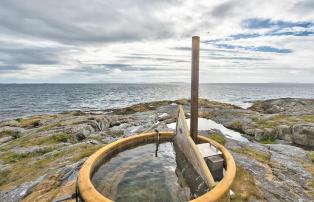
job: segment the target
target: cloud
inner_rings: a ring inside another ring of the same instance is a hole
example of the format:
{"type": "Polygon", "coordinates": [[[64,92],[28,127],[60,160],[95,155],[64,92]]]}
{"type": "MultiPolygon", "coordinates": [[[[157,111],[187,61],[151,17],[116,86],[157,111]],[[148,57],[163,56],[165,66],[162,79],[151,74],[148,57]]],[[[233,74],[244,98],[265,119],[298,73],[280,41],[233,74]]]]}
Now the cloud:
{"type": "Polygon", "coordinates": [[[152,39],[157,39],[169,37],[174,34],[174,24],[170,21],[162,21],[158,16],[153,14],[155,9],[160,10],[177,2],[173,1],[167,1],[161,0],[152,2],[148,2],[143,0],[107,1],[92,1],[82,0],[62,1],[62,3],[55,1],[45,2],[38,0],[31,0],[27,2],[20,0],[4,0],[0,2],[0,33],[15,34],[24,37],[39,38],[48,39],[64,43],[72,44],[83,43],[95,43],[104,42],[109,43],[114,42],[142,40],[149,38],[152,39]]]}
{"type": "Polygon", "coordinates": [[[279,48],[268,46],[239,46],[224,44],[215,44],[216,46],[220,48],[233,49],[242,49],[252,51],[262,52],[279,53],[292,53],[292,50],[290,49],[279,48]]]}
{"type": "Polygon", "coordinates": [[[190,79],[191,53],[191,35],[201,35],[201,71],[200,80],[208,82],[246,82],[281,81],[314,82],[313,62],[314,54],[314,24],[313,1],[309,0],[297,1],[292,0],[269,2],[261,0],[244,0],[240,2],[233,0],[200,0],[196,2],[191,0],[158,0],[154,1],[138,0],[113,1],[89,0],[43,1],[39,0],[1,0],[0,5],[0,82],[107,82],[180,81],[186,81],[190,79]]]}

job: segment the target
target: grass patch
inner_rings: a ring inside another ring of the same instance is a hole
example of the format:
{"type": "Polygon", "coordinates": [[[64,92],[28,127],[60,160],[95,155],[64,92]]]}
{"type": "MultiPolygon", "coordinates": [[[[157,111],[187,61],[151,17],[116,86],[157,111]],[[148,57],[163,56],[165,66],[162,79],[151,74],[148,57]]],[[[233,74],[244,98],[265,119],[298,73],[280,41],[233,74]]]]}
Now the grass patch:
{"type": "Polygon", "coordinates": [[[212,119],[213,117],[213,116],[210,112],[204,111],[200,111],[199,113],[199,117],[200,117],[208,119],[212,119]]]}
{"type": "Polygon", "coordinates": [[[32,158],[38,156],[40,156],[44,154],[52,151],[54,149],[50,147],[46,147],[48,148],[43,148],[37,151],[23,154],[19,154],[14,152],[9,152],[3,155],[0,159],[4,161],[6,163],[12,164],[13,163],[18,162],[24,159],[27,159],[32,158]]]}
{"type": "MultiPolygon", "coordinates": [[[[266,118],[253,117],[252,120],[253,121],[256,128],[264,129],[266,128],[270,128],[274,129],[276,128],[280,125],[286,125],[291,126],[295,124],[302,123],[304,123],[304,120],[299,117],[295,117],[291,115],[274,115],[269,118],[265,119],[266,118]]],[[[307,116],[304,116],[304,118],[305,120],[307,116]]],[[[310,119],[310,116],[307,118],[310,119]]]]}
{"type": "Polygon", "coordinates": [[[85,113],[81,111],[75,111],[70,113],[74,116],[81,116],[85,115],[85,113]]]}
{"type": "Polygon", "coordinates": [[[7,190],[23,183],[28,182],[35,179],[40,176],[49,173],[48,170],[53,171],[63,165],[65,165],[71,162],[75,162],[80,159],[90,155],[101,146],[97,146],[88,144],[80,145],[59,151],[50,155],[44,156],[46,157],[33,162],[37,159],[26,158],[22,158],[18,161],[14,162],[11,166],[11,168],[8,172],[4,173],[0,173],[0,190],[7,190]]]}
{"type": "Polygon", "coordinates": [[[54,128],[61,127],[62,125],[59,121],[58,123],[54,123],[43,127],[38,130],[38,132],[42,132],[47,131],[54,128]]]}
{"type": "Polygon", "coordinates": [[[252,197],[253,197],[257,199],[262,199],[262,194],[255,182],[255,180],[253,176],[249,174],[246,170],[239,166],[237,166],[236,176],[232,185],[231,188],[235,193],[236,194],[236,198],[230,201],[237,202],[247,201],[252,197]]]}
{"type": "Polygon", "coordinates": [[[242,131],[242,125],[240,121],[238,120],[234,121],[233,121],[230,126],[230,128],[234,129],[238,131],[240,131],[238,130],[242,131]]]}
{"type": "Polygon", "coordinates": [[[109,131],[108,135],[112,137],[116,137],[114,138],[119,137],[120,137],[124,135],[124,131],[122,130],[118,130],[120,131],[109,131]]]}
{"type": "Polygon", "coordinates": [[[61,132],[62,133],[57,133],[52,135],[41,137],[34,138],[34,137],[23,141],[23,142],[20,143],[22,147],[23,146],[27,146],[42,145],[49,145],[61,143],[73,143],[71,144],[78,142],[74,134],[69,133],[65,133],[61,132]]]}
{"type": "Polygon", "coordinates": [[[0,138],[7,136],[11,136],[16,139],[20,137],[19,133],[16,131],[8,130],[4,130],[6,131],[1,131],[0,134],[0,138]]]}
{"type": "Polygon", "coordinates": [[[303,115],[305,116],[300,116],[299,118],[306,122],[310,123],[314,123],[314,116],[312,115],[303,115]]]}
{"type": "Polygon", "coordinates": [[[314,151],[311,151],[307,153],[307,155],[312,162],[313,164],[314,162],[314,151]]]}
{"type": "Polygon", "coordinates": [[[100,136],[89,136],[88,139],[93,140],[95,140],[99,142],[104,143],[103,138],[100,136]]]}
{"type": "Polygon", "coordinates": [[[56,174],[50,176],[49,177],[39,184],[32,189],[32,193],[30,193],[27,197],[23,199],[23,202],[43,201],[53,201],[54,199],[61,190],[59,190],[59,186],[61,185],[61,179],[60,181],[61,176],[56,174]]]}
{"type": "Polygon", "coordinates": [[[260,142],[260,143],[265,144],[272,144],[276,143],[276,138],[275,140],[274,136],[267,136],[267,138],[261,141],[260,142]]]}
{"type": "Polygon", "coordinates": [[[222,145],[225,145],[226,141],[225,137],[222,135],[217,133],[213,133],[215,134],[210,135],[210,138],[215,141],[222,145]]]}
{"type": "Polygon", "coordinates": [[[38,127],[40,126],[40,119],[36,118],[31,118],[29,119],[23,119],[20,121],[21,125],[21,127],[26,128],[30,128],[28,129],[38,127]]]}
{"type": "Polygon", "coordinates": [[[231,149],[233,151],[237,153],[243,154],[250,157],[251,158],[255,159],[260,162],[265,164],[269,164],[271,156],[271,154],[269,153],[265,153],[255,150],[251,148],[243,147],[239,148],[235,148],[231,149]]]}
{"type": "Polygon", "coordinates": [[[76,162],[86,157],[88,157],[94,153],[103,146],[96,145],[98,146],[94,145],[85,145],[81,147],[80,147],[76,152],[80,154],[74,156],[71,160],[72,162],[76,162]]]}
{"type": "Polygon", "coordinates": [[[151,110],[155,110],[157,108],[161,106],[168,105],[172,103],[171,101],[166,101],[166,100],[164,101],[159,101],[143,103],[136,104],[129,107],[124,108],[120,109],[116,109],[115,112],[118,114],[132,114],[138,112],[143,112],[151,110]]]}

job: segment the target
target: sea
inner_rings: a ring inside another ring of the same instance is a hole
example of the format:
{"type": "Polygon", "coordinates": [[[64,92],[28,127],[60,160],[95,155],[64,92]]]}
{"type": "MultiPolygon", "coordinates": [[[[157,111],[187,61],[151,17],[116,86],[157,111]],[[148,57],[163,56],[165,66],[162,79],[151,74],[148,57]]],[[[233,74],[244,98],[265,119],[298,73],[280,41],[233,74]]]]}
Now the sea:
{"type": "MultiPolygon", "coordinates": [[[[23,117],[32,115],[43,114],[51,114],[74,110],[91,111],[100,111],[129,106],[137,103],[161,100],[172,100],[190,97],[190,84],[184,83],[169,83],[147,84],[118,84],[113,84],[0,84],[0,120],[23,117]]],[[[216,101],[234,104],[244,108],[248,107],[256,100],[261,100],[290,97],[297,98],[314,98],[314,84],[290,84],[284,83],[252,84],[223,84],[200,84],[199,89],[199,95],[200,97],[216,101]]]]}

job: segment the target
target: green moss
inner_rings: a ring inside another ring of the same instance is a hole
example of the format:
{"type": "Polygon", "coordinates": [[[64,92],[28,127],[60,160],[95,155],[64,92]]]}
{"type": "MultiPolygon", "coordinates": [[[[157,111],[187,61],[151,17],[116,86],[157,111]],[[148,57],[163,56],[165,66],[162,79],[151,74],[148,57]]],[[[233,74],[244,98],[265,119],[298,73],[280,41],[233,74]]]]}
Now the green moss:
{"type": "Polygon", "coordinates": [[[314,162],[314,151],[311,151],[307,153],[307,155],[312,162],[313,164],[314,162]]]}
{"type": "Polygon", "coordinates": [[[23,119],[21,118],[15,118],[17,119],[13,119],[16,120],[18,122],[19,122],[23,119]]]}
{"type": "Polygon", "coordinates": [[[56,143],[62,143],[60,142],[67,143],[65,142],[72,143],[76,143],[77,141],[74,135],[69,133],[59,133],[52,136],[52,138],[53,142],[56,143]]]}
{"type": "Polygon", "coordinates": [[[314,123],[314,115],[306,115],[304,116],[300,116],[299,118],[306,122],[310,123],[314,123]]]}
{"type": "Polygon", "coordinates": [[[40,119],[36,118],[31,118],[29,119],[22,119],[20,122],[22,127],[25,128],[34,128],[40,126],[40,119]]]}
{"type": "Polygon", "coordinates": [[[99,142],[104,143],[103,138],[100,136],[89,136],[88,139],[93,140],[95,140],[99,142]]]}
{"type": "Polygon", "coordinates": [[[275,140],[274,136],[267,136],[267,138],[261,141],[260,142],[260,143],[265,144],[272,144],[276,143],[276,138],[275,140]]]}
{"type": "Polygon", "coordinates": [[[242,125],[240,121],[239,120],[235,120],[237,121],[232,122],[230,126],[230,128],[238,130],[242,130],[242,125]]]}
{"type": "Polygon", "coordinates": [[[108,134],[109,136],[114,137],[120,137],[124,135],[124,131],[122,130],[118,130],[120,131],[109,131],[108,134]]]}
{"type": "Polygon", "coordinates": [[[295,117],[291,115],[283,115],[279,114],[281,115],[275,115],[268,118],[264,118],[254,117],[252,118],[253,124],[254,125],[258,128],[262,129],[269,128],[275,129],[276,128],[280,125],[286,125],[291,126],[295,124],[305,122],[298,117],[295,117]]]}
{"type": "Polygon", "coordinates": [[[11,136],[16,139],[20,137],[18,132],[16,131],[8,130],[4,130],[6,131],[1,131],[0,134],[0,138],[7,136],[11,136]]]}
{"type": "Polygon", "coordinates": [[[223,135],[216,133],[214,135],[213,133],[210,137],[211,139],[219,143],[220,144],[225,145],[226,141],[225,137],[223,135]]]}
{"type": "Polygon", "coordinates": [[[73,116],[81,116],[85,115],[85,113],[81,111],[75,111],[71,113],[73,116]]]}
{"type": "Polygon", "coordinates": [[[237,153],[243,154],[248,156],[254,159],[255,159],[260,162],[265,164],[269,164],[271,156],[271,153],[265,153],[255,150],[251,148],[243,147],[239,148],[235,148],[231,149],[233,151],[237,153]]]}
{"type": "Polygon", "coordinates": [[[201,111],[200,113],[199,111],[199,117],[205,118],[208,119],[212,119],[213,117],[213,115],[209,112],[205,111],[201,111]]]}
{"type": "Polygon", "coordinates": [[[69,133],[65,133],[61,132],[62,133],[58,133],[51,135],[42,137],[32,138],[27,139],[20,143],[21,146],[25,146],[25,147],[29,146],[40,145],[49,145],[61,143],[73,143],[71,144],[78,142],[74,134],[69,133]]]}
{"type": "Polygon", "coordinates": [[[118,114],[132,114],[138,112],[143,112],[151,110],[154,110],[159,107],[165,105],[171,104],[173,102],[169,101],[154,101],[156,102],[141,103],[133,105],[132,106],[120,109],[116,109],[115,112],[118,114]]]}
{"type": "Polygon", "coordinates": [[[68,162],[75,162],[80,159],[90,155],[100,148],[100,146],[93,145],[89,144],[83,144],[72,147],[68,148],[64,148],[64,150],[54,152],[49,155],[45,156],[45,158],[39,158],[40,155],[33,156],[29,156],[26,158],[19,158],[19,161],[12,162],[10,170],[4,174],[0,174],[0,190],[7,190],[18,185],[35,179],[38,177],[48,173],[49,170],[68,164],[68,162]]]}
{"type": "Polygon", "coordinates": [[[239,166],[237,166],[236,176],[232,185],[231,188],[235,193],[236,194],[236,198],[230,201],[237,202],[249,201],[251,197],[253,197],[257,199],[262,199],[262,194],[260,190],[256,184],[255,181],[254,177],[247,172],[246,170],[239,166]]]}
{"type": "Polygon", "coordinates": [[[99,149],[102,147],[100,146],[91,145],[87,145],[82,147],[77,150],[78,155],[76,155],[73,157],[71,161],[74,162],[76,162],[86,157],[88,157],[94,153],[99,149]]]}
{"type": "Polygon", "coordinates": [[[0,159],[4,161],[6,163],[12,164],[13,163],[18,162],[24,159],[27,159],[32,158],[38,156],[40,156],[44,154],[52,151],[53,149],[52,147],[48,147],[39,150],[35,152],[32,152],[24,154],[20,154],[13,152],[8,152],[3,155],[2,156],[0,159]]]}
{"type": "Polygon", "coordinates": [[[62,125],[59,121],[58,123],[54,123],[43,127],[38,130],[38,132],[42,132],[47,131],[54,128],[61,127],[62,125]]]}

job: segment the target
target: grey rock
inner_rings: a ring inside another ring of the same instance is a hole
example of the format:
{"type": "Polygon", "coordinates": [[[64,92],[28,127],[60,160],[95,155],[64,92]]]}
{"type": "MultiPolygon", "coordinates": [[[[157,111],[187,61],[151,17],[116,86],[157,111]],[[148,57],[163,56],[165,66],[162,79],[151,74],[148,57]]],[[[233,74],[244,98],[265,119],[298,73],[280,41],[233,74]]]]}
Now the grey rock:
{"type": "Polygon", "coordinates": [[[68,182],[72,181],[76,179],[80,169],[83,164],[87,159],[87,157],[86,157],[73,164],[65,166],[65,167],[60,169],[58,172],[59,173],[62,175],[61,181],[62,185],[66,184],[68,182]]]}
{"type": "MultiPolygon", "coordinates": [[[[282,171],[278,168],[275,174],[276,177],[272,177],[272,168],[246,156],[241,154],[236,153],[232,153],[237,164],[242,167],[247,171],[254,177],[257,182],[256,183],[261,190],[266,201],[285,201],[289,202],[300,201],[313,201],[307,194],[303,186],[303,180],[298,180],[297,177],[302,176],[304,173],[298,176],[292,177],[294,178],[289,179],[289,176],[286,176],[287,173],[282,173],[282,177],[279,177],[282,171]]],[[[279,157],[274,157],[274,161],[278,160],[279,157]]],[[[280,162],[278,165],[282,166],[284,162],[280,162]]],[[[295,172],[295,170],[290,173],[290,174],[295,172]]],[[[290,169],[290,167],[287,168],[290,169]]]]}
{"type": "Polygon", "coordinates": [[[0,122],[0,127],[8,126],[15,127],[19,127],[20,125],[20,123],[18,121],[14,120],[8,120],[0,122]]]}
{"type": "Polygon", "coordinates": [[[275,129],[270,128],[266,128],[264,129],[265,137],[266,138],[270,138],[268,137],[277,138],[277,133],[275,129]]]}
{"type": "Polygon", "coordinates": [[[244,133],[250,136],[254,136],[255,134],[255,129],[249,128],[244,127],[243,130],[244,133]]]}
{"type": "Polygon", "coordinates": [[[254,138],[258,141],[263,141],[261,140],[265,139],[265,135],[264,131],[260,129],[256,129],[254,133],[254,138]]]}
{"type": "Polygon", "coordinates": [[[0,193],[0,201],[7,202],[18,202],[20,201],[28,195],[30,194],[33,188],[45,179],[46,175],[45,175],[38,178],[33,181],[24,183],[18,186],[7,192],[4,192],[0,193]]]}
{"type": "Polygon", "coordinates": [[[304,149],[294,146],[290,145],[278,144],[272,144],[268,145],[268,147],[271,151],[282,154],[289,157],[293,157],[304,160],[309,160],[306,151],[304,149]]]}
{"type": "Polygon", "coordinates": [[[8,170],[12,167],[8,164],[5,164],[4,162],[0,160],[0,173],[3,172],[9,171],[8,170]]]}
{"type": "Polygon", "coordinates": [[[293,142],[299,145],[308,146],[314,146],[314,124],[296,124],[298,125],[294,125],[292,129],[293,135],[292,133],[293,142]]]}
{"type": "Polygon", "coordinates": [[[35,146],[31,147],[19,147],[12,149],[13,152],[20,155],[28,155],[34,153],[46,153],[49,148],[50,150],[50,147],[48,146],[35,146]]]}
{"type": "Polygon", "coordinates": [[[84,139],[83,137],[87,137],[91,134],[95,132],[95,130],[91,125],[87,124],[81,124],[76,126],[72,128],[71,127],[71,132],[75,134],[76,134],[76,135],[79,139],[80,137],[84,139]]]}
{"type": "Polygon", "coordinates": [[[273,99],[261,101],[256,101],[249,109],[260,112],[265,113],[271,114],[278,113],[287,113],[297,115],[310,115],[314,114],[314,99],[309,99],[289,98],[282,98],[278,99],[273,99]]]}
{"type": "Polygon", "coordinates": [[[277,128],[278,134],[278,138],[282,140],[285,140],[291,142],[292,140],[292,132],[290,127],[286,125],[279,125],[277,128]]]}
{"type": "Polygon", "coordinates": [[[1,138],[0,139],[0,145],[8,142],[15,139],[14,137],[10,136],[6,136],[1,138]]]}

